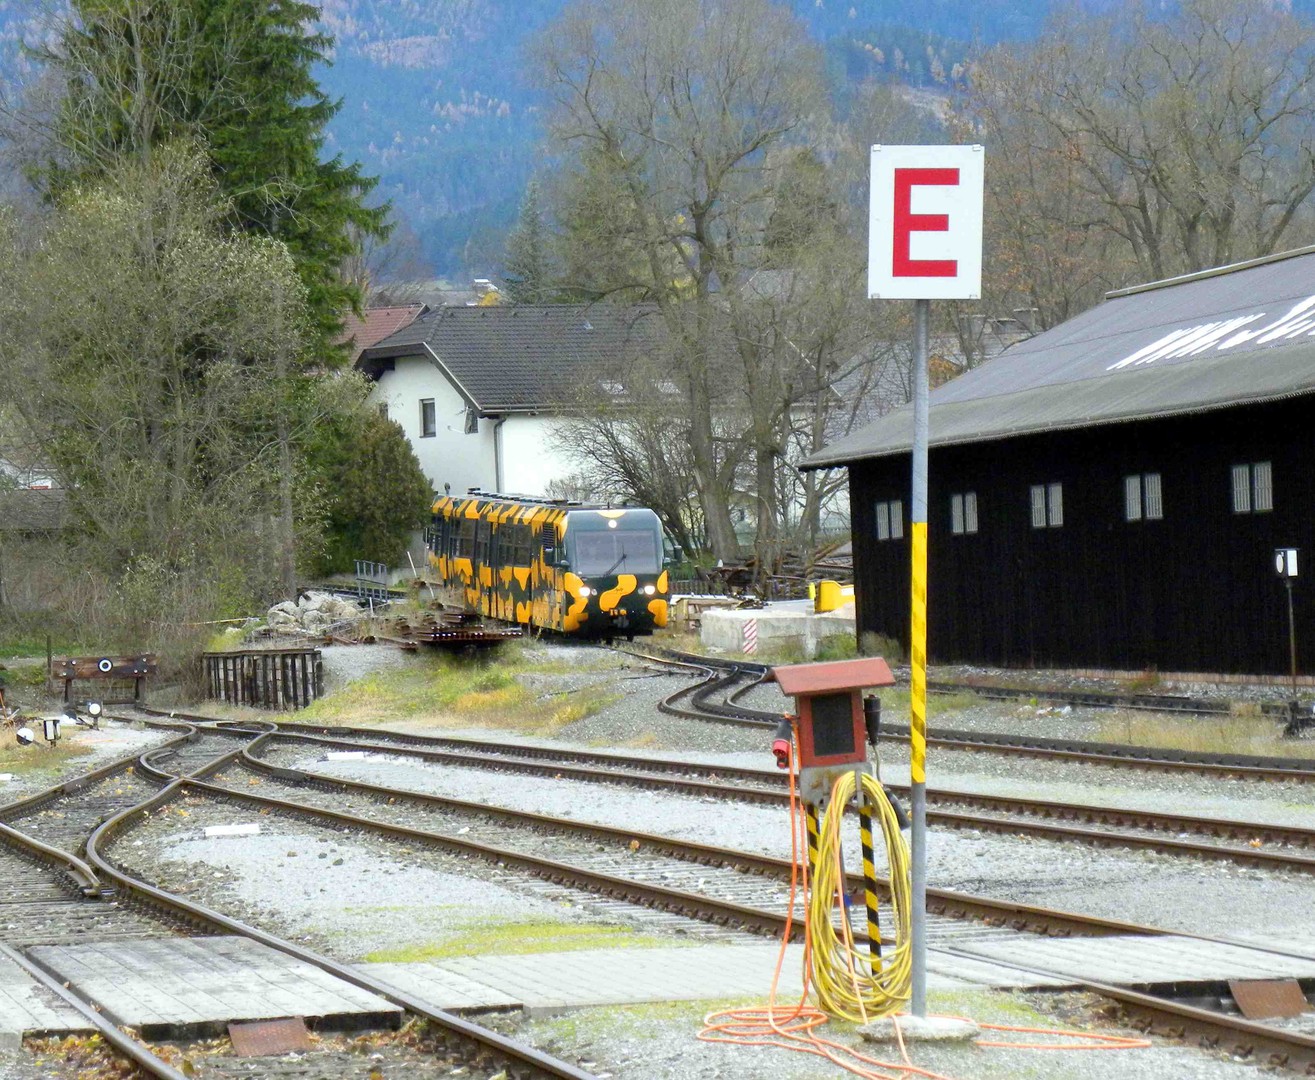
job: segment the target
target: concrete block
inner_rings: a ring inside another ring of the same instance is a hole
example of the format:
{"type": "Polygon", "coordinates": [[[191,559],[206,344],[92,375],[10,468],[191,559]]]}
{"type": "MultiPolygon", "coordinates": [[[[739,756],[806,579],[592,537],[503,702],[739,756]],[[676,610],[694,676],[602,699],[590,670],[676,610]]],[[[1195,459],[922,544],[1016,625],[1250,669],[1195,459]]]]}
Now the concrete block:
{"type": "Polygon", "coordinates": [[[906,1043],[917,1042],[965,1042],[976,1038],[980,1032],[978,1025],[968,1020],[946,1017],[918,1017],[910,1015],[880,1017],[857,1029],[864,1040],[876,1043],[891,1043],[901,1040],[906,1043]]]}
{"type": "Polygon", "coordinates": [[[831,612],[819,614],[814,611],[811,602],[803,600],[772,603],[760,609],[711,610],[703,613],[700,631],[701,644],[709,648],[729,652],[741,652],[744,646],[744,624],[752,619],[757,625],[759,650],[792,645],[800,648],[807,659],[815,658],[819,643],[825,638],[836,635],[855,636],[854,608],[850,605],[831,612]]]}

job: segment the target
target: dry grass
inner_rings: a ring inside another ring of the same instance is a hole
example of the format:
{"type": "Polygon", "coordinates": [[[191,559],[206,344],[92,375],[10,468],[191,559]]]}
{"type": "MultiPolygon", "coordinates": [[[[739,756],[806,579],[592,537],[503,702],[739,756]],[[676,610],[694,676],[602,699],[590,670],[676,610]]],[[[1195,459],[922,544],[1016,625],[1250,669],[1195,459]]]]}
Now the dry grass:
{"type": "Polygon", "coordinates": [[[52,747],[40,740],[39,728],[34,728],[38,736],[38,742],[28,747],[19,746],[11,732],[6,732],[0,742],[0,772],[18,774],[29,774],[56,771],[67,764],[91,753],[91,748],[63,740],[52,747]]]}
{"type": "Polygon", "coordinates": [[[1240,710],[1237,714],[1225,717],[1189,717],[1121,710],[1111,712],[1102,719],[1094,737],[1098,741],[1207,753],[1241,753],[1271,756],[1315,758],[1315,742],[1282,737],[1283,723],[1275,717],[1262,715],[1257,708],[1240,710]]]}

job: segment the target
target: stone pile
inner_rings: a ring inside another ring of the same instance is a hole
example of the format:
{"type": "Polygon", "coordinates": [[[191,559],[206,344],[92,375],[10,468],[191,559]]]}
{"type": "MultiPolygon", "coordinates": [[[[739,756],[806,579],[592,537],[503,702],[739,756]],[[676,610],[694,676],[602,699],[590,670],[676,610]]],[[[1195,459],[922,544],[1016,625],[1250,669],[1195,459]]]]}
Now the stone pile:
{"type": "Polygon", "coordinates": [[[267,612],[266,623],[270,630],[276,633],[322,635],[334,628],[358,619],[362,614],[362,610],[355,602],[337,597],[327,593],[311,591],[303,595],[295,602],[285,601],[271,607],[267,612]]]}

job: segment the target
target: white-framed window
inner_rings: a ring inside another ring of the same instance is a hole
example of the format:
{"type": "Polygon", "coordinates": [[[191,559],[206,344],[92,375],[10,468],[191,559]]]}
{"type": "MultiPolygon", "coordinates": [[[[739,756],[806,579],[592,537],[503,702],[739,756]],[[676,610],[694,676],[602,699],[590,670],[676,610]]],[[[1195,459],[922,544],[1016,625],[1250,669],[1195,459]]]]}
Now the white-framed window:
{"type": "Polygon", "coordinates": [[[978,530],[977,505],[977,498],[975,492],[951,495],[951,530],[954,535],[976,534],[978,530]]]}
{"type": "Polygon", "coordinates": [[[1033,528],[1058,527],[1063,526],[1063,500],[1062,483],[1055,482],[1047,484],[1032,485],[1030,489],[1031,503],[1031,522],[1033,528]]]}
{"type": "Polygon", "coordinates": [[[879,541],[901,539],[903,535],[903,508],[901,500],[877,501],[875,508],[876,536],[879,541]]]}
{"type": "Polygon", "coordinates": [[[1144,520],[1159,520],[1163,518],[1161,474],[1156,473],[1126,475],[1124,482],[1125,494],[1125,519],[1130,522],[1144,520]]]}
{"type": "Polygon", "coordinates": [[[1234,513],[1257,513],[1273,511],[1272,463],[1267,461],[1258,463],[1234,465],[1231,470],[1232,484],[1232,508],[1234,513]]]}
{"type": "Polygon", "coordinates": [[[436,435],[436,412],[434,399],[421,399],[420,404],[420,437],[432,437],[436,435]]]}

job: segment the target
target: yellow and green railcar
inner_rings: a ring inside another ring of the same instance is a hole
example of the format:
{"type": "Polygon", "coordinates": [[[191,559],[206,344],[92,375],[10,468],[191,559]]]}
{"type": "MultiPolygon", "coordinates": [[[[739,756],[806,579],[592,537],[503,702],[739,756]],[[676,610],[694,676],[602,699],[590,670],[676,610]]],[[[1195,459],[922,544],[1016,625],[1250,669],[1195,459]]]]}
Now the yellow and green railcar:
{"type": "Polygon", "coordinates": [[[574,636],[609,639],[647,634],[667,624],[669,588],[660,520],[651,509],[635,507],[598,507],[472,491],[464,496],[442,496],[435,503],[428,541],[431,572],[451,591],[460,592],[468,608],[492,618],[574,636]]]}

